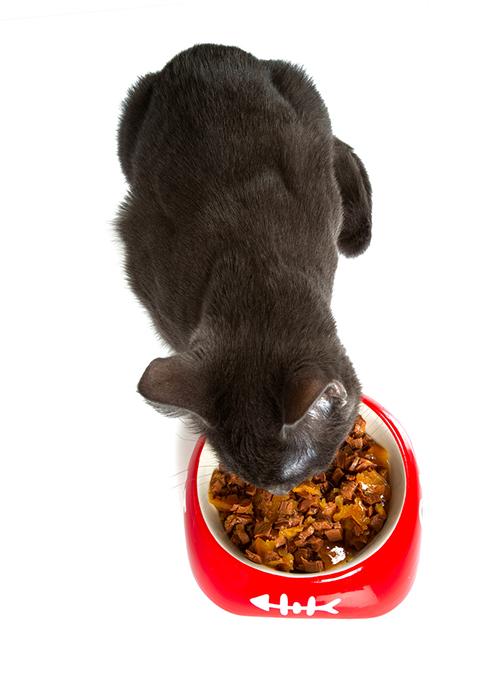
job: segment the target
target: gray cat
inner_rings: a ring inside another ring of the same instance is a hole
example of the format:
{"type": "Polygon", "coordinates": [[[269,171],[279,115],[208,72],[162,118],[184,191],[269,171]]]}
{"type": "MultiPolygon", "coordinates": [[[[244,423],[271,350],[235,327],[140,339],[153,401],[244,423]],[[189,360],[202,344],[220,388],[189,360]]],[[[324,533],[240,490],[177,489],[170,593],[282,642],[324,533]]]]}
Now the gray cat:
{"type": "Polygon", "coordinates": [[[303,69],[283,61],[260,60],[236,47],[197,45],[175,56],[161,71],[141,77],[125,98],[118,134],[120,163],[130,188],[115,221],[126,251],[126,271],[131,287],[150,314],[160,335],[176,353],[172,356],[153,360],[139,381],[138,392],[156,408],[170,415],[188,414],[195,429],[205,434],[223,466],[255,485],[282,494],[306,478],[325,469],[353,423],[360,399],[360,384],[336,332],[330,301],[339,251],[348,257],[358,255],[368,247],[371,236],[371,187],[364,166],[350,147],[333,136],[326,105],[303,69]]]}

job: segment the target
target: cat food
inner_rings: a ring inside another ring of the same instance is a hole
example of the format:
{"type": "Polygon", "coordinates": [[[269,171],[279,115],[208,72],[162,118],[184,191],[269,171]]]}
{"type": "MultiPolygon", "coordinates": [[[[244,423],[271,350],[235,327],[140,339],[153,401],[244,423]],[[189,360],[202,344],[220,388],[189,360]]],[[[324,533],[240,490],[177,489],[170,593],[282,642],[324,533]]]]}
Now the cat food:
{"type": "Polygon", "coordinates": [[[276,495],[247,483],[236,475],[217,469],[213,471],[209,487],[209,499],[218,511],[225,530],[232,542],[253,562],[286,572],[319,572],[350,561],[356,553],[366,546],[385,524],[391,493],[387,451],[376,443],[366,432],[364,418],[358,416],[350,433],[336,454],[332,464],[326,471],[303,482],[285,496],[276,495]]]}

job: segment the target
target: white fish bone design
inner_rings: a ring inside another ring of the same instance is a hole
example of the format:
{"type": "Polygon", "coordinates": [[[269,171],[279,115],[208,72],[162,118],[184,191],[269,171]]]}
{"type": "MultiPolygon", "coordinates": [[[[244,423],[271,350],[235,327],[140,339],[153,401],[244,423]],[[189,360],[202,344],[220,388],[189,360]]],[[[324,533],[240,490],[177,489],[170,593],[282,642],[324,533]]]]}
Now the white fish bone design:
{"type": "Polygon", "coordinates": [[[286,593],[281,594],[279,604],[270,603],[270,594],[264,594],[250,599],[251,603],[258,608],[268,612],[271,609],[279,609],[281,615],[286,616],[290,610],[294,614],[298,614],[304,610],[307,616],[311,616],[318,611],[325,611],[331,614],[337,614],[340,612],[334,607],[340,603],[341,598],[336,598],[325,604],[321,605],[316,605],[316,598],[310,595],[306,606],[302,606],[299,602],[293,602],[292,605],[289,605],[288,597],[286,593]]]}

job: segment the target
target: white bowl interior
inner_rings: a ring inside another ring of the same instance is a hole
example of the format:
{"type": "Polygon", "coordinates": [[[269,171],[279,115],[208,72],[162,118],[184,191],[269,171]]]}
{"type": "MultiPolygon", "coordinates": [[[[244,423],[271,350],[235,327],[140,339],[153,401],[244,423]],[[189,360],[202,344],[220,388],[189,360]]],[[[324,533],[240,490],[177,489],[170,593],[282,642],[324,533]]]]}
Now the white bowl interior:
{"type": "Polygon", "coordinates": [[[225,531],[216,508],[208,501],[208,488],[212,471],[218,466],[218,462],[213,451],[207,442],[204,446],[199,461],[197,484],[198,496],[202,514],[207,525],[221,547],[239,561],[272,575],[285,576],[291,578],[301,578],[316,577],[349,568],[355,567],[381,548],[393,531],[400,517],[406,493],[406,481],[402,457],[397,442],[389,429],[382,419],[366,404],[361,403],[359,411],[365,420],[367,433],[389,452],[389,469],[392,492],[388,516],[384,525],[381,530],[364,549],[359,552],[348,564],[340,564],[325,571],[307,574],[303,573],[288,573],[257,564],[248,559],[231,541],[225,531]]]}

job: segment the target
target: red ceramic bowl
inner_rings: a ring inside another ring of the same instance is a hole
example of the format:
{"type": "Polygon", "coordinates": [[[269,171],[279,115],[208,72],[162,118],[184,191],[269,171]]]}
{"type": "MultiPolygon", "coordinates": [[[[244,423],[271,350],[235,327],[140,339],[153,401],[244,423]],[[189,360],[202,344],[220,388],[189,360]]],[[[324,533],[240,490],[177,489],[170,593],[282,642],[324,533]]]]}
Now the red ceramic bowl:
{"type": "Polygon", "coordinates": [[[383,615],[400,603],[411,588],[417,567],[421,532],[419,515],[420,491],[417,466],[408,437],[392,416],[371,398],[364,397],[359,411],[367,422],[367,432],[389,451],[392,497],[388,516],[383,528],[365,549],[346,565],[315,574],[284,573],[251,562],[231,542],[225,533],[216,510],[208,501],[208,487],[211,471],[218,465],[214,453],[201,437],[198,441],[191,457],[186,484],[185,507],[185,527],[189,559],[195,577],[200,587],[213,602],[230,612],[243,615],[284,617],[361,618],[383,615]]]}

